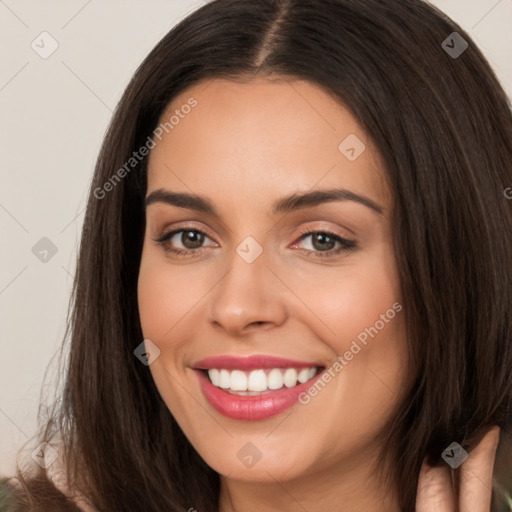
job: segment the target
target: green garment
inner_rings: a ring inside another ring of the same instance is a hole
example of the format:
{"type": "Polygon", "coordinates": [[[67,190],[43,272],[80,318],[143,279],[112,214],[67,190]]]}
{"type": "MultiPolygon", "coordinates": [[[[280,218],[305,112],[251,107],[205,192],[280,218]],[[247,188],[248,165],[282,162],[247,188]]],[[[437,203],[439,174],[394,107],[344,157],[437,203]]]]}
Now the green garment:
{"type": "Polygon", "coordinates": [[[501,429],[500,433],[500,438],[497,450],[496,455],[493,473],[493,499],[491,512],[512,512],[512,432],[501,429]]]}
{"type": "Polygon", "coordinates": [[[12,509],[8,506],[13,504],[10,500],[11,492],[11,488],[7,483],[7,479],[0,479],[0,512],[8,512],[12,509]]]}
{"type": "Polygon", "coordinates": [[[492,510],[492,512],[508,512],[512,511],[512,492],[508,491],[495,482],[493,485],[493,495],[497,501],[492,510]]]}

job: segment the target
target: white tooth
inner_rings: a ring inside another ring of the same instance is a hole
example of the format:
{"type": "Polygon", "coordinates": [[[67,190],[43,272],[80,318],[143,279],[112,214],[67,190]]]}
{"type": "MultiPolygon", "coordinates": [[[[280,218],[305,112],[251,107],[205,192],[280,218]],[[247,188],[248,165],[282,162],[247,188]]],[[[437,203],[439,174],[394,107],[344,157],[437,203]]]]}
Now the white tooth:
{"type": "Polygon", "coordinates": [[[214,385],[218,387],[220,383],[220,377],[219,370],[215,369],[209,369],[208,372],[209,377],[213,384],[214,385]]]}
{"type": "Polygon", "coordinates": [[[298,376],[298,381],[301,383],[303,383],[309,380],[309,369],[307,368],[303,368],[299,371],[298,376]]]}
{"type": "Polygon", "coordinates": [[[282,388],[283,386],[283,375],[281,370],[276,368],[273,368],[269,373],[267,377],[268,387],[268,388],[273,390],[282,388]]]}
{"type": "Polygon", "coordinates": [[[297,383],[297,371],[293,368],[289,368],[285,370],[284,379],[284,383],[286,387],[291,388],[289,387],[294,387],[297,383]]]}
{"type": "Polygon", "coordinates": [[[231,372],[230,383],[230,388],[235,391],[247,391],[247,377],[244,371],[238,370],[234,370],[231,372]]]}
{"type": "Polygon", "coordinates": [[[250,372],[247,385],[247,389],[250,391],[265,391],[267,388],[267,378],[264,370],[254,370],[250,372]]]}
{"type": "Polygon", "coordinates": [[[228,370],[222,369],[220,371],[219,384],[217,385],[221,388],[226,389],[230,387],[231,383],[230,374],[228,370]]]}
{"type": "Polygon", "coordinates": [[[308,379],[309,379],[315,376],[316,372],[317,372],[317,368],[315,367],[308,369],[308,379]]]}

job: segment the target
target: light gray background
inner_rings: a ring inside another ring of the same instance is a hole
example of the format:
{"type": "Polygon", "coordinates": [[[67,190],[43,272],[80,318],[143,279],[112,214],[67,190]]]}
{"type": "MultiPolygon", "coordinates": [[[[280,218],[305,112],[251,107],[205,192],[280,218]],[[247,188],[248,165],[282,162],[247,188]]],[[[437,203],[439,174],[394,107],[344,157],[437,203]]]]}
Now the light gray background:
{"type": "MultiPolygon", "coordinates": [[[[13,475],[16,452],[35,432],[38,404],[45,371],[62,340],[87,192],[97,154],[113,110],[135,69],[154,46],[175,24],[205,2],[201,0],[122,0],[0,0],[0,112],[1,168],[0,213],[1,242],[0,281],[0,474],[13,475]],[[31,249],[43,237],[48,237],[57,248],[57,253],[46,262],[39,261],[31,249]],[[42,49],[49,49],[49,38],[42,42],[39,36],[45,30],[58,42],[58,49],[45,60],[31,48],[32,40],[42,49]]],[[[512,98],[512,0],[437,0],[433,2],[467,30],[490,61],[508,94],[512,98]]]]}

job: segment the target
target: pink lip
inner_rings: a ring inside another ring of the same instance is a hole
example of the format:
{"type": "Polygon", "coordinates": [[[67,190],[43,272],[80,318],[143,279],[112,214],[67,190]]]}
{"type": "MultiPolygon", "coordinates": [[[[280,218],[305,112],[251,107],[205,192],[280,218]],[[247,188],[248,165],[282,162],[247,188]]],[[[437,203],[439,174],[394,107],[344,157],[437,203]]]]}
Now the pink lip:
{"type": "Polygon", "coordinates": [[[226,355],[224,356],[215,356],[206,358],[196,362],[191,366],[196,369],[210,369],[214,368],[221,369],[233,369],[248,370],[270,368],[298,368],[323,366],[323,363],[313,362],[304,362],[264,355],[260,355],[241,357],[237,357],[226,355]]]}
{"type": "Polygon", "coordinates": [[[241,396],[229,393],[213,385],[202,370],[196,369],[195,372],[198,376],[201,388],[204,395],[211,405],[220,413],[232,419],[245,420],[262,420],[279,414],[294,405],[298,400],[299,395],[310,387],[314,381],[318,379],[322,372],[318,373],[308,381],[291,388],[284,387],[279,390],[266,392],[261,395],[247,396],[249,395],[241,396]]]}

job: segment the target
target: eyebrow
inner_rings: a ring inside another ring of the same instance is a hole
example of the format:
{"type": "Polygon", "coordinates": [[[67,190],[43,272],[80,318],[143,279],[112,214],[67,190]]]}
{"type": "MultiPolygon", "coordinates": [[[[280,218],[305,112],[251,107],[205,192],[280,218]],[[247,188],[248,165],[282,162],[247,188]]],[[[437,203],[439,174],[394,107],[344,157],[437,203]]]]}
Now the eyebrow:
{"type": "MultiPolygon", "coordinates": [[[[334,189],[320,190],[303,193],[296,193],[278,200],[273,204],[272,209],[273,215],[304,209],[312,208],[323,203],[338,201],[354,201],[367,207],[380,215],[383,215],[384,209],[375,202],[367,197],[356,194],[348,190],[339,188],[334,189]]],[[[157,189],[149,194],[145,200],[146,209],[151,204],[159,202],[210,214],[214,216],[219,217],[218,213],[213,205],[208,199],[194,194],[184,193],[177,193],[162,189],[157,189]]]]}

